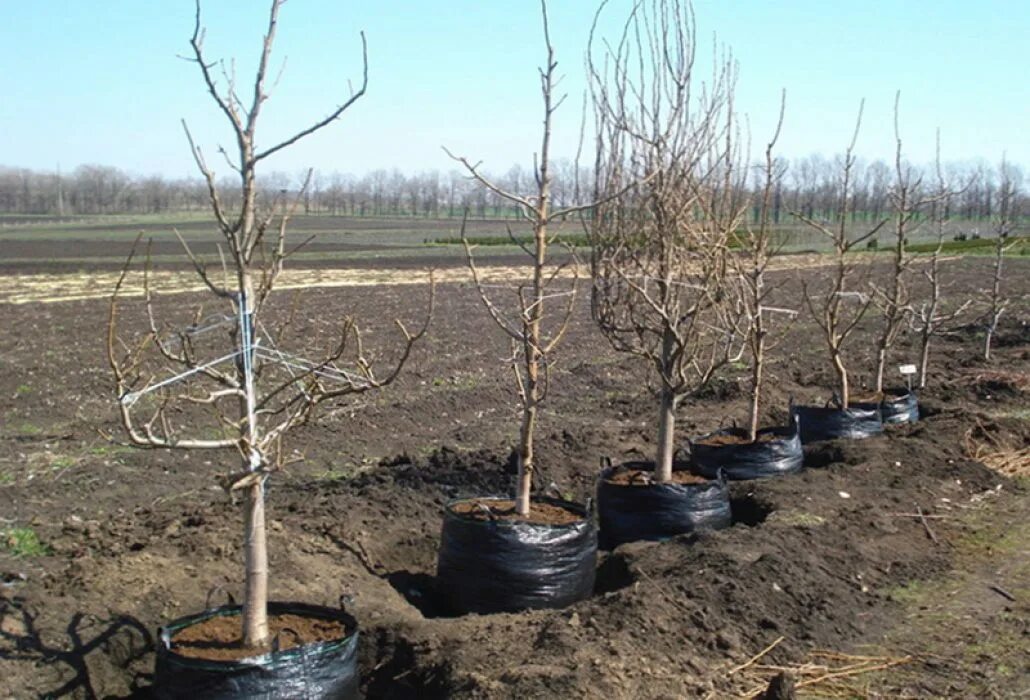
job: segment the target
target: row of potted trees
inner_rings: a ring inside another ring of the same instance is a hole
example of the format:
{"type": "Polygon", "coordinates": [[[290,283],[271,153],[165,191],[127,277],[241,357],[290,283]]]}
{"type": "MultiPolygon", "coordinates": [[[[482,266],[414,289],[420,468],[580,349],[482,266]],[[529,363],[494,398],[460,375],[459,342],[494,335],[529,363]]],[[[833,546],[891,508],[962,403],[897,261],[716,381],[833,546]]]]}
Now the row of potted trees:
{"type": "MultiPolygon", "coordinates": [[[[723,62],[703,90],[694,90],[695,27],[690,6],[649,0],[636,4],[619,38],[595,42],[596,16],[587,61],[596,136],[591,195],[570,208],[555,208],[551,195],[551,119],[563,100],[545,4],[541,3],[546,61],[540,70],[543,122],[533,193],[506,191],[489,180],[472,160],[452,155],[480,185],[518,205],[533,235],[528,245],[511,236],[528,256],[528,282],[513,288],[515,304],[496,302],[461,227],[467,259],[482,305],[510,342],[520,414],[517,477],[513,495],[486,494],[449,503],[443,515],[437,582],[456,611],[482,613],[568,605],[592,594],[599,542],[608,547],[731,524],[727,480],[771,477],[802,469],[802,442],[837,437],[862,437],[882,431],[882,423],[917,419],[915,396],[883,389],[883,367],[912,302],[904,279],[912,262],[904,248],[917,212],[947,197],[943,183],[934,197],[923,196],[898,155],[893,276],[882,290],[852,283],[858,272],[850,253],[888,222],[856,235],[849,226],[849,192],[858,128],[842,162],[839,211],[834,227],[797,215],[833,241],[835,254],[829,282],[819,289],[802,282],[804,304],[821,330],[840,383],[836,407],[792,406],[788,426],[760,427],[767,360],[800,310],[773,306],[766,272],[778,252],[770,223],[771,199],[784,170],[773,154],[783,120],[785,98],[752,196],[734,100],[736,64],[723,62]],[[552,384],[553,357],[579,305],[581,259],[572,247],[553,259],[564,226],[582,225],[590,237],[589,300],[593,318],[615,350],[632,354],[652,368],[658,402],[654,460],[605,466],[598,478],[596,519],[590,506],[534,495],[534,433],[552,384]],[[745,429],[725,429],[688,441],[689,460],[677,461],[676,412],[682,400],[746,358],[751,395],[749,423],[745,429]],[[850,395],[843,347],[871,308],[881,312],[876,389],[857,402],[850,395]]],[[[258,147],[255,126],[269,92],[265,80],[282,0],[273,0],[251,101],[244,103],[233,82],[221,85],[204,53],[199,4],[190,47],[207,89],[230,124],[239,153],[226,157],[239,176],[242,207],[235,211],[223,206],[214,172],[187,129],[191,151],[210,188],[213,212],[226,248],[225,274],[216,276],[182,243],[206,289],[226,305],[226,315],[173,332],[158,323],[145,269],[146,331],[128,338],[118,331],[119,299],[129,271],[128,262],[111,299],[107,352],[118,386],[119,414],[131,442],[145,448],[237,450],[241,468],[223,481],[228,493],[243,496],[246,585],[243,605],[232,603],[172,622],[161,630],[155,687],[157,697],[353,697],[357,692],[357,621],[344,611],[291,603],[269,603],[264,501],[267,478],[288,460],[281,441],[291,430],[311,420],[318,404],[382,388],[396,379],[432,316],[432,281],[426,323],[412,332],[400,323],[399,362],[378,374],[364,353],[356,321],[345,318],[336,343],[313,361],[276,347],[290,321],[270,332],[263,325],[265,304],[288,256],[286,225],[293,208],[285,201],[261,202],[254,177],[260,161],[331,124],[363,95],[368,76],[330,116],[267,148],[258,147]],[[221,438],[187,438],[176,403],[204,406],[218,414],[221,438]],[[202,360],[196,335],[216,327],[227,329],[232,352],[215,361],[202,360]],[[172,374],[157,381],[156,359],[172,374]]]]}

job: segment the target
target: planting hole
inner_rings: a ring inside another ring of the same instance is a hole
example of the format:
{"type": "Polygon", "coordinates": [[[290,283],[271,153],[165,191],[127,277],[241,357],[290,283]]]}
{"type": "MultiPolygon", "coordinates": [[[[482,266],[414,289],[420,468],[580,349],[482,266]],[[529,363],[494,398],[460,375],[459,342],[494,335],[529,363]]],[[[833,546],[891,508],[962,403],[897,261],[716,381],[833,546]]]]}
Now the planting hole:
{"type": "Polygon", "coordinates": [[[757,526],[765,521],[774,508],[758,499],[752,493],[737,497],[731,497],[730,501],[733,524],[741,524],[751,527],[757,526]]]}
{"type": "Polygon", "coordinates": [[[618,553],[613,553],[604,558],[597,570],[594,591],[594,595],[602,595],[620,590],[633,584],[636,580],[625,557],[618,553]]]}
{"type": "Polygon", "coordinates": [[[426,619],[452,617],[458,617],[448,607],[438,591],[435,577],[425,573],[402,570],[393,572],[387,575],[386,579],[394,589],[404,597],[407,602],[417,609],[426,619]]]}
{"type": "Polygon", "coordinates": [[[367,676],[367,684],[365,697],[389,700],[399,700],[403,698],[420,698],[428,700],[444,699],[451,696],[454,689],[451,685],[449,668],[441,664],[420,665],[412,643],[403,639],[395,638],[392,633],[380,631],[376,639],[376,656],[371,674],[367,676]]]}

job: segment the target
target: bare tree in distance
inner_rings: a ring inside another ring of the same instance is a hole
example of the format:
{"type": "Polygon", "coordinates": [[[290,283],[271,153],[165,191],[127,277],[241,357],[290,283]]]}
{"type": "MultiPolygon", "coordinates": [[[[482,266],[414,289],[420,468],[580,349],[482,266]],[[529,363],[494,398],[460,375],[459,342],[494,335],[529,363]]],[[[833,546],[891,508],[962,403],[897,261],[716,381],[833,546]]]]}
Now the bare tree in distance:
{"type": "Polygon", "coordinates": [[[207,185],[210,203],[223,244],[221,274],[214,274],[179,238],[200,280],[224,311],[209,317],[198,307],[191,327],[176,331],[158,324],[147,264],[144,269],[146,332],[125,338],[118,332],[119,296],[133,259],[130,255],[111,298],[107,343],[108,359],[116,381],[121,421],[131,443],[140,447],[188,450],[236,450],[243,469],[222,479],[227,492],[244,494],[245,596],[243,606],[243,644],[250,649],[268,646],[268,563],[265,527],[265,482],[269,475],[284,465],[283,438],[294,429],[310,421],[318,404],[384,387],[396,379],[417,341],[425,335],[432,312],[432,283],[426,321],[413,333],[398,321],[401,338],[395,364],[383,375],[377,373],[364,349],[361,333],[354,318],[344,317],[322,359],[309,361],[278,348],[296,314],[296,308],[270,331],[265,328],[263,310],[286,260],[306,243],[287,249],[287,223],[309,189],[310,171],[295,198],[260,201],[256,168],[263,160],[331,124],[364,95],[368,77],[367,46],[362,32],[363,76],[359,87],[328,115],[269,147],[258,147],[257,127],[262,108],[269,96],[267,72],[283,0],[272,0],[249,104],[238,90],[234,73],[205,57],[199,0],[191,44],[193,62],[198,66],[204,85],[229,124],[236,146],[234,155],[220,147],[219,152],[238,179],[239,208],[227,208],[213,168],[183,123],[191,151],[207,185]],[[220,328],[233,351],[216,360],[203,360],[200,334],[220,328]],[[189,437],[189,424],[198,408],[208,411],[220,437],[189,437]],[[223,67],[221,81],[213,72],[223,67]]]}
{"type": "Polygon", "coordinates": [[[532,231],[532,240],[528,245],[519,239],[508,229],[509,236],[530,259],[531,281],[517,285],[515,291],[516,314],[510,314],[496,301],[475,260],[473,247],[466,236],[467,211],[460,230],[467,260],[480,298],[489,315],[511,341],[513,351],[511,361],[521,413],[518,454],[518,469],[515,504],[517,515],[529,516],[533,474],[536,470],[534,436],[540,408],[549,393],[553,353],[568,328],[577,298],[578,262],[571,247],[565,260],[556,264],[548,260],[548,248],[558,242],[557,233],[551,225],[596,206],[597,202],[577,202],[563,208],[554,208],[552,200],[551,144],[553,115],[567,97],[555,95],[560,79],[556,74],[557,63],[550,33],[546,1],[540,0],[546,60],[540,70],[540,86],[543,103],[543,126],[540,149],[534,158],[533,180],[536,188],[531,195],[505,189],[483,173],[479,164],[444,149],[448,155],[463,166],[469,177],[483,189],[517,206],[522,220],[528,223],[532,231]],[[546,303],[553,298],[564,298],[563,309],[556,322],[547,327],[546,303]],[[567,270],[572,276],[570,283],[562,278],[567,270]]]}
{"type": "Polygon", "coordinates": [[[936,151],[935,170],[937,182],[930,215],[937,242],[928,262],[922,272],[928,286],[924,301],[915,310],[909,322],[919,338],[919,367],[918,386],[921,390],[927,386],[931,344],[934,337],[947,333],[972,304],[972,300],[967,300],[955,307],[945,311],[945,301],[942,297],[941,258],[952,199],[963,190],[955,190],[945,178],[940,159],[940,133],[938,129],[936,140],[936,151]]]}
{"type": "MultiPolygon", "coordinates": [[[[835,258],[830,285],[825,290],[814,289],[807,279],[802,276],[801,283],[805,303],[822,333],[837,379],[837,398],[842,409],[848,409],[850,400],[849,372],[844,352],[849,339],[869,309],[873,296],[861,290],[865,284],[858,284],[854,290],[850,284],[856,276],[856,268],[849,255],[858,246],[872,238],[887,222],[889,218],[884,218],[853,235],[848,217],[852,207],[852,178],[856,162],[854,151],[861,127],[864,105],[863,99],[860,104],[853,135],[845,152],[839,162],[840,174],[835,184],[837,203],[835,221],[832,226],[823,223],[800,211],[792,211],[794,216],[825,236],[832,244],[835,258]]],[[[869,278],[867,269],[862,278],[869,278]]]]}
{"type": "Polygon", "coordinates": [[[984,315],[985,338],[983,356],[984,360],[990,360],[993,340],[1001,318],[1008,307],[1009,301],[1002,287],[1004,254],[1015,244],[1009,238],[1019,214],[1017,206],[1019,185],[1013,168],[1003,155],[999,168],[999,176],[996,213],[992,222],[994,238],[994,257],[991,288],[986,296],[987,309],[984,315]]]}
{"type": "Polygon", "coordinates": [[[691,5],[673,0],[648,0],[635,4],[618,42],[595,52],[595,31],[603,6],[598,11],[591,34],[588,58],[598,135],[595,198],[605,203],[595,209],[590,225],[592,247],[592,312],[614,349],[639,356],[651,365],[660,382],[654,479],[660,484],[672,480],[676,407],[686,395],[709,382],[717,371],[743,353],[744,338],[739,325],[741,312],[736,281],[728,262],[730,238],[747,213],[733,101],[737,67],[729,57],[719,59],[709,83],[697,88],[695,25],[691,5]]]}

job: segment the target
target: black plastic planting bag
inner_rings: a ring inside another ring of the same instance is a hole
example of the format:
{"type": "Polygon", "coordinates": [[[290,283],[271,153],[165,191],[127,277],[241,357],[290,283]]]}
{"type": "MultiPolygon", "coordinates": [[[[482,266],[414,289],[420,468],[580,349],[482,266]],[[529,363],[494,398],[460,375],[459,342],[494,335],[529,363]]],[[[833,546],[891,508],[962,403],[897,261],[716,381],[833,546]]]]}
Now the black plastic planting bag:
{"type": "Polygon", "coordinates": [[[658,541],[702,529],[717,529],[728,527],[732,522],[728,489],[725,479],[720,477],[704,484],[655,483],[622,485],[610,482],[609,478],[623,469],[653,470],[653,463],[631,462],[605,469],[601,473],[598,486],[598,509],[602,544],[607,550],[626,542],[645,540],[658,541]]]}
{"type": "Polygon", "coordinates": [[[917,397],[914,391],[903,390],[889,391],[879,405],[884,424],[913,423],[919,421],[919,410],[917,397]]]}
{"type": "Polygon", "coordinates": [[[759,431],[759,441],[753,442],[718,445],[705,444],[706,440],[719,435],[729,435],[746,439],[748,432],[737,428],[724,429],[702,437],[690,444],[691,465],[694,472],[709,478],[715,478],[721,469],[728,479],[735,480],[761,479],[796,472],[803,468],[803,451],[799,432],[795,424],[787,427],[768,428],[759,431]]]}
{"type": "Polygon", "coordinates": [[[794,409],[799,426],[802,443],[841,438],[858,439],[883,434],[883,422],[878,404],[868,407],[854,405],[846,409],[835,407],[796,406],[794,409]]]}
{"type": "Polygon", "coordinates": [[[273,651],[248,659],[236,661],[214,661],[186,657],[176,653],[171,647],[171,638],[181,630],[212,617],[241,614],[241,606],[228,605],[176,620],[159,630],[154,683],[152,695],[159,700],[183,699],[196,700],[248,699],[255,700],[349,700],[359,697],[359,674],[357,664],[358,633],[355,619],[342,610],[297,603],[268,603],[269,615],[292,614],[342,622],[351,633],[346,638],[336,641],[309,644],[282,651],[273,651]]]}
{"type": "MultiPolygon", "coordinates": [[[[444,510],[437,574],[438,589],[453,611],[478,613],[511,612],[533,608],[560,608],[590,596],[593,592],[597,554],[597,532],[593,520],[582,506],[555,499],[540,498],[533,501],[560,506],[582,516],[582,520],[563,525],[549,525],[507,520],[478,520],[461,516],[451,511],[457,501],[448,504],[444,510]]],[[[479,501],[507,499],[473,499],[479,501]]]]}

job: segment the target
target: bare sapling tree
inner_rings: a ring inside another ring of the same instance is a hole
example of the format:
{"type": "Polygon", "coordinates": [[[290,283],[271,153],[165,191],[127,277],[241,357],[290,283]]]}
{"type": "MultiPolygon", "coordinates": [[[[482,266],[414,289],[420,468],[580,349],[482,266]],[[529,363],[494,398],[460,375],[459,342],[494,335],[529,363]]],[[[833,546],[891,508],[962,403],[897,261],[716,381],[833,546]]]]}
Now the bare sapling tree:
{"type": "Polygon", "coordinates": [[[1003,156],[999,169],[999,180],[997,198],[997,212],[993,219],[992,226],[994,237],[994,257],[991,286],[986,296],[987,307],[984,317],[985,338],[983,356],[984,360],[990,360],[993,341],[1001,318],[1010,303],[1002,287],[1003,277],[1003,265],[1005,253],[1015,244],[1009,238],[1018,217],[1018,183],[1012,167],[1003,156]]]}
{"type": "Polygon", "coordinates": [[[923,390],[927,385],[931,345],[933,338],[947,333],[971,305],[973,300],[966,300],[956,307],[948,309],[942,296],[941,261],[945,235],[950,216],[952,200],[961,190],[954,190],[945,179],[940,161],[940,134],[938,130],[935,162],[936,186],[930,210],[930,217],[937,243],[922,271],[928,289],[921,304],[914,308],[910,323],[919,340],[919,364],[918,387],[923,390]]]}
{"type": "Polygon", "coordinates": [[[861,127],[864,99],[860,105],[853,135],[845,152],[839,161],[839,175],[833,186],[836,196],[835,221],[831,224],[824,223],[803,212],[793,210],[791,214],[825,236],[832,243],[834,260],[829,285],[816,289],[806,278],[802,277],[802,290],[805,303],[822,334],[837,378],[837,398],[840,409],[847,409],[851,398],[848,367],[845,352],[848,341],[868,311],[873,299],[872,295],[862,291],[864,279],[868,277],[868,268],[863,272],[858,271],[850,253],[873,236],[889,221],[886,217],[858,231],[852,231],[853,186],[857,157],[853,154],[861,127]],[[859,283],[852,289],[854,280],[859,283]]]}
{"type": "Polygon", "coordinates": [[[782,129],[786,100],[785,90],[781,96],[779,116],[774,133],[765,150],[765,158],[760,170],[758,220],[754,225],[748,224],[737,234],[737,238],[743,245],[744,251],[731,258],[742,282],[741,292],[747,347],[751,357],[751,391],[748,432],[749,440],[754,442],[758,436],[762,392],[768,353],[778,342],[771,335],[770,314],[778,313],[796,316],[796,311],[774,307],[768,303],[773,289],[766,283],[766,275],[770,262],[781,248],[772,237],[771,221],[774,193],[784,175],[785,166],[774,159],[773,153],[782,129]]]}
{"type": "Polygon", "coordinates": [[[597,207],[590,222],[593,316],[615,350],[635,354],[650,364],[658,378],[659,408],[654,480],[660,484],[673,479],[675,411],[684,397],[708,383],[719,369],[742,355],[745,341],[740,326],[740,296],[728,258],[731,238],[746,213],[746,203],[733,98],[737,70],[731,58],[718,58],[709,82],[699,86],[695,68],[695,24],[691,5],[673,0],[648,0],[636,4],[618,42],[594,51],[595,39],[591,32],[589,63],[598,136],[595,167],[597,207]]]}
{"type": "Polygon", "coordinates": [[[140,447],[185,450],[229,450],[238,453],[243,466],[220,479],[227,491],[244,495],[245,587],[242,642],[246,648],[264,648],[269,642],[267,611],[269,570],[265,526],[265,483],[269,475],[286,464],[282,440],[290,431],[311,421],[317,405],[386,386],[396,379],[416,343],[425,334],[432,311],[432,283],[428,313],[422,326],[413,333],[398,321],[401,336],[395,363],[384,373],[377,373],[363,346],[361,333],[354,319],[345,317],[321,359],[311,361],[278,348],[298,310],[276,317],[266,313],[266,304],[286,261],[303,244],[287,249],[287,222],[308,189],[310,173],[290,203],[285,192],[270,201],[258,195],[257,166],[276,153],[331,124],[365,94],[368,72],[366,43],[361,34],[363,71],[360,86],[328,115],[269,147],[259,148],[257,127],[262,108],[270,94],[267,78],[282,0],[272,0],[249,103],[238,90],[234,70],[205,57],[199,1],[190,48],[206,89],[230,125],[236,151],[218,150],[238,178],[238,205],[231,208],[205,155],[183,123],[191,152],[205,180],[220,239],[221,274],[217,274],[179,237],[200,281],[224,311],[205,318],[202,306],[195,312],[193,325],[177,332],[171,324],[159,324],[149,274],[149,257],[143,273],[146,325],[143,333],[119,331],[120,300],[132,260],[130,256],[111,298],[107,343],[109,363],[115,377],[121,421],[131,443],[140,447]],[[210,361],[201,356],[212,345],[211,334],[200,333],[217,329],[228,331],[216,345],[230,352],[210,361]],[[195,425],[203,417],[206,410],[214,427],[195,425]]]}
{"type": "Polygon", "coordinates": [[[888,192],[893,232],[891,265],[885,287],[871,284],[873,302],[881,312],[881,329],[877,337],[875,375],[875,396],[880,399],[884,391],[884,377],[889,355],[901,332],[909,326],[908,322],[914,310],[911,304],[911,269],[916,258],[907,251],[909,238],[920,228],[926,208],[934,204],[941,195],[939,191],[926,191],[922,183],[923,179],[912,166],[904,162],[900,125],[900,90],[896,94],[894,109],[895,158],[893,187],[888,192]]]}
{"type": "Polygon", "coordinates": [[[480,298],[490,316],[512,343],[512,365],[521,415],[519,438],[516,493],[516,514],[524,517],[530,514],[533,475],[536,469],[534,438],[540,409],[548,395],[554,353],[569,326],[577,300],[578,262],[571,247],[561,261],[555,262],[548,257],[550,248],[559,243],[559,225],[569,217],[593,208],[596,202],[578,202],[563,208],[553,207],[551,146],[553,116],[567,96],[556,93],[561,80],[550,33],[546,3],[542,0],[541,5],[546,62],[538,71],[543,105],[543,127],[539,152],[534,155],[534,191],[528,194],[504,188],[485,175],[480,164],[446,150],[448,155],[462,165],[470,177],[481,187],[517,207],[521,220],[527,223],[532,232],[532,241],[527,244],[508,230],[509,236],[529,258],[530,281],[516,285],[514,292],[515,311],[511,314],[503,303],[498,303],[475,259],[473,247],[466,236],[464,220],[461,231],[468,263],[480,298]],[[561,299],[561,311],[553,317],[547,313],[548,300],[561,299]]]}

